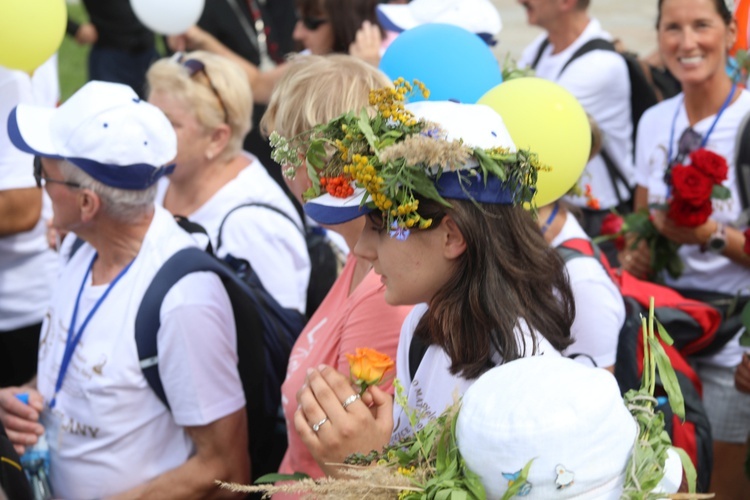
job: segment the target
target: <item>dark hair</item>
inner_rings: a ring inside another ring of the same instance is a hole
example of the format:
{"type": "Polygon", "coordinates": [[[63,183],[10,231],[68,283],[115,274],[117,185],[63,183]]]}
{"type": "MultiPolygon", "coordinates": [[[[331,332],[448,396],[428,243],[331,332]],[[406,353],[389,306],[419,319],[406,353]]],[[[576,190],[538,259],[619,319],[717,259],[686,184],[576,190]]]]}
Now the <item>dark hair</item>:
{"type": "Polygon", "coordinates": [[[321,16],[326,17],[331,25],[334,37],[333,52],[348,54],[350,44],[354,42],[357,32],[366,19],[376,26],[380,26],[377,20],[376,7],[380,1],[376,0],[296,0],[296,5],[302,15],[321,16]]]}
{"type": "Polygon", "coordinates": [[[576,4],[576,9],[579,10],[585,10],[589,7],[590,3],[590,0],[578,0],[576,4]]]}
{"type": "Polygon", "coordinates": [[[440,345],[451,359],[450,372],[466,378],[476,378],[495,363],[497,352],[505,363],[516,359],[538,346],[519,345],[518,329],[527,328],[542,335],[559,351],[571,345],[570,329],[575,313],[574,300],[562,259],[545,241],[531,215],[524,208],[505,205],[480,205],[464,200],[449,200],[453,208],[446,208],[430,200],[420,200],[420,215],[438,220],[447,213],[455,221],[467,243],[466,252],[459,258],[456,272],[431,300],[428,311],[416,326],[415,335],[429,343],[440,345]]]}
{"type": "MultiPolygon", "coordinates": [[[[717,12],[727,26],[732,23],[733,18],[733,14],[726,5],[725,0],[712,0],[717,12]]],[[[658,5],[656,27],[658,29],[661,19],[661,15],[662,7],[664,0],[658,0],[658,5]]]]}

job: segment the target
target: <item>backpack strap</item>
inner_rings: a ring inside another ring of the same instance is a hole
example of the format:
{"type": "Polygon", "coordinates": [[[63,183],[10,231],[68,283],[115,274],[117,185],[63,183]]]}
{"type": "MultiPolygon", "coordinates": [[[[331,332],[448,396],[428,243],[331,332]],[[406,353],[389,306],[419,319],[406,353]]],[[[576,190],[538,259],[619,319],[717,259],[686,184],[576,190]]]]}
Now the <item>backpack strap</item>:
{"type": "Polygon", "coordinates": [[[535,70],[537,66],[540,61],[544,51],[549,45],[550,44],[549,39],[550,38],[545,38],[540,45],[540,46],[530,67],[535,70]]]}
{"type": "Polygon", "coordinates": [[[303,219],[303,227],[298,226],[296,222],[286,213],[280,209],[272,205],[263,203],[251,202],[236,206],[227,212],[221,222],[219,228],[216,243],[216,253],[222,245],[222,236],[223,228],[229,216],[238,209],[245,207],[261,207],[270,210],[283,217],[293,224],[295,227],[302,235],[306,240],[306,229],[303,219]]]}
{"type": "Polygon", "coordinates": [[[607,40],[598,38],[590,40],[577,49],[569,59],[565,63],[558,74],[558,78],[573,61],[586,54],[595,50],[605,50],[615,52],[617,52],[613,43],[607,40]]]}
{"type": "Polygon", "coordinates": [[[735,166],[736,172],[737,186],[743,212],[741,217],[745,220],[739,221],[744,225],[748,224],[750,217],[750,116],[750,112],[743,119],[738,129],[739,133],[736,140],[735,166]]]}
{"type": "Polygon", "coordinates": [[[618,202],[618,207],[624,204],[629,200],[623,200],[618,185],[618,181],[622,183],[627,188],[631,195],[632,200],[633,190],[625,177],[617,166],[605,147],[602,147],[599,154],[604,162],[605,166],[618,202]]]}
{"type": "MultiPolygon", "coordinates": [[[[230,268],[214,257],[196,247],[190,247],[178,251],[167,260],[157,272],[143,297],[136,316],[135,325],[135,338],[141,369],[149,385],[161,401],[170,408],[158,370],[158,357],[157,334],[161,326],[160,317],[161,306],[166,295],[169,291],[180,279],[193,272],[206,271],[212,272],[220,276],[223,282],[227,280],[242,288],[248,288],[234,274],[230,268]]],[[[262,348],[259,358],[262,364],[262,348]]],[[[248,289],[248,295],[253,296],[252,292],[248,289]]]]}
{"type": "Polygon", "coordinates": [[[617,271],[611,267],[606,257],[599,247],[589,240],[585,238],[572,238],[564,241],[556,247],[556,250],[566,263],[575,258],[582,257],[591,257],[597,260],[609,276],[617,286],[618,281],[617,276],[617,271]]]}
{"type": "Polygon", "coordinates": [[[425,341],[416,335],[413,335],[410,343],[408,360],[409,364],[410,379],[413,381],[417,370],[421,362],[424,357],[429,346],[425,341]]]}

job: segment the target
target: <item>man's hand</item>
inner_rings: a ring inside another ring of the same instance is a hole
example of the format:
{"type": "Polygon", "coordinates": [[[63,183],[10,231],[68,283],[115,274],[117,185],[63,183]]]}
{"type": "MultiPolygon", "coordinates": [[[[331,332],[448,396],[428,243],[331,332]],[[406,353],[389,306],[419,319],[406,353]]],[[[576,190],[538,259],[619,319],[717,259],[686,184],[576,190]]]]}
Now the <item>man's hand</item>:
{"type": "Polygon", "coordinates": [[[44,433],[44,428],[39,422],[39,417],[44,405],[42,395],[36,390],[29,387],[9,387],[0,389],[0,420],[5,428],[6,432],[16,451],[20,456],[24,453],[26,446],[34,445],[37,441],[39,436],[44,433]],[[28,405],[20,401],[15,395],[27,393],[29,397],[28,405]]]}

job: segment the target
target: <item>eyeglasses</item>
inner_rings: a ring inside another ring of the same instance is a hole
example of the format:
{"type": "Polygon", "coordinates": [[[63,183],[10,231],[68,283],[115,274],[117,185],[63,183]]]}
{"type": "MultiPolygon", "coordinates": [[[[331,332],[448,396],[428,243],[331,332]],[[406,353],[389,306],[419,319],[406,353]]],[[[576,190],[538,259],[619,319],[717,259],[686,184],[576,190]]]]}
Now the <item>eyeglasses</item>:
{"type": "Polygon", "coordinates": [[[33,172],[37,187],[40,188],[46,183],[55,183],[65,185],[72,188],[83,188],[80,184],[63,180],[49,179],[43,169],[41,159],[39,156],[35,156],[33,164],[34,171],[33,172]]]}
{"type": "Polygon", "coordinates": [[[313,31],[317,30],[319,27],[328,22],[328,19],[324,18],[315,17],[307,16],[302,16],[298,14],[297,16],[298,20],[302,22],[306,29],[313,31]]]}
{"type": "Polygon", "coordinates": [[[187,69],[190,78],[194,77],[196,74],[201,73],[205,76],[207,82],[210,88],[218,100],[223,111],[224,119],[224,123],[228,123],[228,112],[224,102],[220,94],[215,86],[206,70],[205,65],[202,61],[195,59],[184,59],[184,54],[179,52],[173,56],[173,59],[187,69]]]}

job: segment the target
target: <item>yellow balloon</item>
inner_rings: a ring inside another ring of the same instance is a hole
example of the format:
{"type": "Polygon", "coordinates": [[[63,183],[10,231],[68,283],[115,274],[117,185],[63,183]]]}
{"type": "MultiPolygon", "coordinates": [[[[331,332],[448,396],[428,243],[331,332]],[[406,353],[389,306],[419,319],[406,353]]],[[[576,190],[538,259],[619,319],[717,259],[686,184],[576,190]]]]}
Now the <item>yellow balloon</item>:
{"type": "Polygon", "coordinates": [[[560,198],[576,183],[587,163],[591,146],[591,129],[585,112],[574,96],[556,83],[539,78],[517,78],[503,83],[488,91],[477,103],[489,106],[500,114],[517,148],[530,150],[538,154],[540,161],[549,166],[551,170],[539,172],[537,187],[534,203],[538,206],[546,205],[560,198]]]}
{"type": "Polygon", "coordinates": [[[31,73],[54,54],[58,49],[64,37],[67,19],[66,0],[3,0],[0,9],[0,65],[7,68],[20,70],[31,73]]]}

